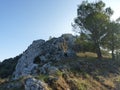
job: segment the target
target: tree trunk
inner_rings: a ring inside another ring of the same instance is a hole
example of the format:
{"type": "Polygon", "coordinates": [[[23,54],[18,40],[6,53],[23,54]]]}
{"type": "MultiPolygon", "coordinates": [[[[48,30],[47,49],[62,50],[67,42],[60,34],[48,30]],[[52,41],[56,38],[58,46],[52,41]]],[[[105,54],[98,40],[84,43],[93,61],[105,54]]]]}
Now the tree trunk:
{"type": "Polygon", "coordinates": [[[111,48],[112,54],[111,52],[112,56],[112,60],[115,60],[114,48],[114,40],[112,38],[112,43],[111,48]]]}
{"type": "Polygon", "coordinates": [[[115,60],[114,50],[112,50],[112,60],[115,60]]]}
{"type": "Polygon", "coordinates": [[[96,53],[99,60],[103,59],[102,58],[102,53],[101,52],[99,43],[95,43],[96,49],[96,53]]]}
{"type": "Polygon", "coordinates": [[[111,52],[112,58],[112,60],[115,60],[115,53],[114,55],[115,46],[114,33],[112,33],[111,38],[112,36],[111,41],[112,39],[111,43],[110,47],[111,45],[111,50],[112,54],[111,52]]]}

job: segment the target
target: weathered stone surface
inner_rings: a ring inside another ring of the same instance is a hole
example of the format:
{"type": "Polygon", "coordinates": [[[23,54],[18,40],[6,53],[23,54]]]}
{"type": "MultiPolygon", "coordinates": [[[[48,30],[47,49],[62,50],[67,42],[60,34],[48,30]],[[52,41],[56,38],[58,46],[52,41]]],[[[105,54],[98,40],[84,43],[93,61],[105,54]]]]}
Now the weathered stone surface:
{"type": "Polygon", "coordinates": [[[40,47],[40,46],[44,44],[46,42],[43,40],[36,40],[38,41],[34,41],[32,44],[32,45],[29,46],[27,50],[23,53],[22,57],[18,60],[18,65],[17,63],[16,69],[14,73],[14,77],[15,75],[14,79],[16,79],[20,77],[21,76],[26,76],[32,73],[30,72],[37,67],[37,64],[33,64],[34,58],[39,55],[42,51],[40,47]]]}
{"type": "Polygon", "coordinates": [[[41,68],[40,66],[39,69],[41,74],[47,74],[48,70],[51,66],[50,63],[48,63],[44,64],[41,68]]]}
{"type": "Polygon", "coordinates": [[[23,86],[22,83],[18,82],[14,83],[8,83],[8,85],[6,87],[8,90],[12,88],[19,88],[23,86]]]}
{"type": "Polygon", "coordinates": [[[27,78],[25,81],[25,90],[47,90],[47,85],[39,80],[37,80],[34,78],[27,78]]]}
{"type": "Polygon", "coordinates": [[[48,72],[49,70],[47,69],[51,67],[50,62],[52,63],[57,62],[60,60],[62,60],[62,58],[73,57],[75,56],[75,52],[73,51],[72,46],[74,45],[75,37],[70,34],[65,34],[60,37],[58,38],[52,38],[52,39],[45,42],[44,40],[40,40],[34,41],[33,42],[23,54],[21,58],[20,58],[16,67],[16,69],[14,73],[14,79],[17,79],[22,76],[33,75],[37,74],[37,70],[39,70],[40,73],[50,73],[48,72]]]}
{"type": "Polygon", "coordinates": [[[49,68],[48,69],[48,70],[49,73],[47,74],[51,75],[55,75],[57,73],[58,69],[59,68],[53,66],[49,68]]]}

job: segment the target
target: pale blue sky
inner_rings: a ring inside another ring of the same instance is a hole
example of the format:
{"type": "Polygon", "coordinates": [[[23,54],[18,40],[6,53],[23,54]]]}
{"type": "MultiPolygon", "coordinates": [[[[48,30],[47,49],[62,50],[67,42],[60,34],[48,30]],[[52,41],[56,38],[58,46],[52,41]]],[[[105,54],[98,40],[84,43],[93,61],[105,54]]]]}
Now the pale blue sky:
{"type": "MultiPolygon", "coordinates": [[[[13,57],[21,53],[31,44],[33,40],[42,39],[48,40],[49,36],[53,36],[57,37],[64,33],[72,33],[72,29],[71,24],[76,16],[77,5],[78,5],[84,0],[0,0],[0,60],[2,60],[8,58],[13,57]]],[[[114,18],[120,16],[120,6],[119,8],[120,1],[118,0],[102,0],[108,5],[106,6],[111,6],[115,12],[114,18]]],[[[90,1],[98,1],[96,0],[87,0],[90,1]]]]}

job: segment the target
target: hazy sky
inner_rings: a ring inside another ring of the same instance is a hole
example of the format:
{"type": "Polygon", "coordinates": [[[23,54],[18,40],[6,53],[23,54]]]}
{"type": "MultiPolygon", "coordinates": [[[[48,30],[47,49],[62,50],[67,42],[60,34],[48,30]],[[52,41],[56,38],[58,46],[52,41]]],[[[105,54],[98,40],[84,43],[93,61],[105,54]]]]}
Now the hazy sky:
{"type": "MultiPolygon", "coordinates": [[[[0,60],[2,60],[8,58],[13,57],[21,53],[31,44],[33,40],[42,39],[48,40],[49,36],[55,36],[57,37],[64,33],[72,33],[72,29],[71,24],[76,16],[77,5],[78,5],[83,1],[81,0],[0,0],[0,60]]],[[[120,10],[119,3],[120,5],[120,0],[103,0],[106,4],[106,5],[111,7],[115,12],[115,14],[113,18],[116,18],[120,16],[120,10]]],[[[90,1],[99,1],[97,0],[87,0],[90,1]]]]}

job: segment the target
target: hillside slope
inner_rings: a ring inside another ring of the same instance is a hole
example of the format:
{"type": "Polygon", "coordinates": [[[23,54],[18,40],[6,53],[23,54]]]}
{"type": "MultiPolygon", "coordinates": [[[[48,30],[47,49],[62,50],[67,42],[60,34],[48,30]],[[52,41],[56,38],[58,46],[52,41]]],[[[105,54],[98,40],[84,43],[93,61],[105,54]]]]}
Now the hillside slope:
{"type": "MultiPolygon", "coordinates": [[[[41,40],[34,41],[23,54],[19,57],[15,70],[16,71],[12,71],[12,77],[6,77],[8,78],[4,79],[3,80],[1,76],[0,85],[0,90],[120,90],[120,61],[118,60],[114,60],[114,61],[109,58],[104,58],[103,60],[99,60],[93,57],[82,57],[76,56],[76,52],[74,50],[74,45],[75,37],[69,34],[65,34],[67,35],[62,35],[61,37],[52,39],[47,41],[41,40]]],[[[13,62],[9,64],[13,66],[13,62]]]]}
{"type": "MultiPolygon", "coordinates": [[[[45,90],[119,90],[120,88],[119,83],[120,85],[120,61],[107,60],[107,59],[100,61],[96,59],[92,58],[94,59],[81,58],[77,57],[79,58],[66,59],[62,60],[61,61],[56,63],[52,63],[52,65],[60,69],[55,70],[57,69],[54,69],[50,70],[49,74],[41,74],[39,73],[38,75],[22,77],[16,80],[10,80],[2,81],[1,79],[0,90],[31,90],[29,89],[25,89],[25,87],[30,87],[31,87],[30,82],[35,86],[37,87],[38,81],[42,82],[46,85],[44,85],[45,90]],[[38,80],[35,85],[34,81],[35,81],[38,80]],[[26,86],[26,83],[29,83],[28,86],[26,86]]],[[[44,90],[42,89],[35,89],[38,90],[44,90]]]]}

